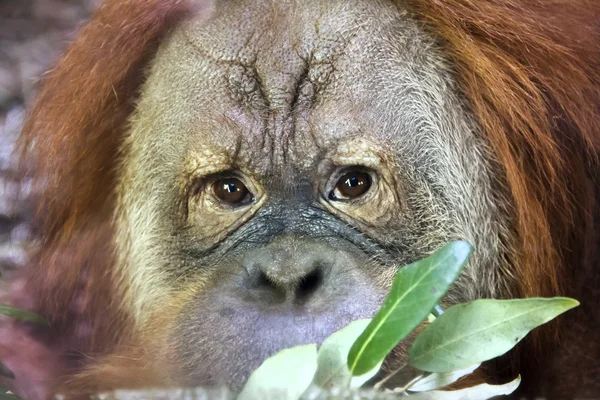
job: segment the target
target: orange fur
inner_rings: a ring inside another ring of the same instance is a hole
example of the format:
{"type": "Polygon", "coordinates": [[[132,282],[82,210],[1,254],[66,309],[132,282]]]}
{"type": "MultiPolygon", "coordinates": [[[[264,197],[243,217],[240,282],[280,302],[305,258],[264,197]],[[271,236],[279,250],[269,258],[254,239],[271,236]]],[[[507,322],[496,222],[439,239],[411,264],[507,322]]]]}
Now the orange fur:
{"type": "Polygon", "coordinates": [[[599,107],[600,103],[600,5],[589,1],[539,0],[491,0],[487,1],[451,0],[411,1],[410,2],[418,16],[431,25],[443,39],[456,68],[456,75],[487,140],[492,146],[498,162],[505,169],[505,178],[515,203],[517,233],[521,243],[520,260],[515,260],[521,284],[519,294],[523,296],[555,295],[563,292],[560,268],[574,267],[560,261],[560,257],[568,257],[568,249],[569,233],[581,228],[577,225],[588,220],[594,204],[586,204],[590,189],[587,183],[589,165],[595,162],[600,143],[599,107]]]}
{"type": "MultiPolygon", "coordinates": [[[[52,321],[52,330],[38,336],[38,340],[51,346],[58,353],[67,353],[69,360],[60,360],[75,371],[130,342],[134,328],[129,316],[118,307],[123,288],[118,286],[113,272],[115,257],[112,245],[113,228],[111,222],[114,203],[115,171],[121,137],[143,75],[143,69],[153,54],[159,41],[177,21],[202,6],[201,2],[170,0],[128,1],[113,0],[103,3],[55,68],[44,77],[44,85],[32,107],[22,134],[23,158],[35,160],[33,184],[44,193],[38,205],[36,219],[41,245],[24,272],[29,291],[35,299],[34,310],[52,321]]],[[[106,374],[106,386],[111,383],[106,374]]],[[[121,358],[118,365],[125,365],[121,358]]],[[[56,383],[46,382],[51,387],[56,383]]],[[[58,368],[56,364],[48,369],[58,368]]]]}
{"type": "MultiPolygon", "coordinates": [[[[600,3],[584,0],[488,0],[484,1],[460,0],[408,0],[415,14],[440,36],[454,66],[457,79],[480,126],[485,139],[491,146],[497,162],[506,171],[499,184],[507,187],[513,201],[514,228],[519,247],[516,259],[512,261],[519,283],[514,294],[523,297],[569,295],[583,302],[575,316],[584,321],[600,299],[597,295],[585,297],[580,287],[586,283],[593,286],[591,277],[595,277],[598,238],[594,227],[598,204],[596,191],[597,179],[597,158],[600,147],[600,3]]],[[[523,356],[520,369],[524,371],[524,380],[539,385],[551,380],[544,370],[556,345],[558,324],[554,323],[544,329],[535,331],[521,349],[523,356]]],[[[592,345],[588,350],[580,349],[582,358],[587,351],[595,351],[592,345]]],[[[589,375],[594,376],[597,366],[591,365],[589,375]]]]}
{"type": "MultiPolygon", "coordinates": [[[[459,85],[504,173],[496,182],[511,194],[514,210],[514,231],[519,243],[518,259],[512,260],[521,285],[513,290],[520,296],[578,295],[575,275],[586,268],[585,260],[595,261],[596,245],[593,218],[597,204],[590,172],[600,145],[600,5],[588,0],[408,0],[409,7],[441,40],[454,66],[459,85]]],[[[53,334],[44,341],[61,340],[61,347],[93,356],[107,354],[129,340],[135,328],[128,316],[114,304],[106,305],[106,298],[118,298],[120,292],[111,273],[114,262],[110,217],[114,204],[115,172],[121,138],[148,60],[152,57],[158,42],[176,21],[193,11],[191,1],[169,0],[128,1],[109,0],[103,4],[55,69],[45,77],[45,84],[30,113],[22,138],[26,157],[36,161],[34,184],[44,191],[37,213],[42,245],[27,272],[30,289],[36,294],[36,310],[53,320],[53,334]],[[78,334],[87,323],[87,333],[78,334]]],[[[115,355],[98,370],[107,384],[133,366],[115,355]]],[[[87,364],[80,356],[76,362],[87,364]]]]}

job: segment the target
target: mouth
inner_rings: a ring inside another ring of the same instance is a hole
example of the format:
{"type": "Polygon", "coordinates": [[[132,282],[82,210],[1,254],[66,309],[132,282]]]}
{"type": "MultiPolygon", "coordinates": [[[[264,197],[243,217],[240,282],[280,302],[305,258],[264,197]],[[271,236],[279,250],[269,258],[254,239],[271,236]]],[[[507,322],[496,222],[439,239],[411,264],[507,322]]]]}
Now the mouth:
{"type": "Polygon", "coordinates": [[[226,296],[213,293],[205,293],[188,307],[181,314],[177,330],[173,332],[169,340],[171,351],[169,363],[174,370],[173,376],[184,377],[178,384],[189,386],[199,386],[210,387],[225,385],[232,390],[240,390],[252,372],[261,365],[265,359],[284,349],[306,344],[320,344],[329,336],[357,319],[371,318],[379,306],[379,299],[363,297],[364,302],[357,303],[354,296],[313,307],[305,305],[291,305],[287,303],[267,306],[254,302],[241,302],[233,296],[226,296]]]}

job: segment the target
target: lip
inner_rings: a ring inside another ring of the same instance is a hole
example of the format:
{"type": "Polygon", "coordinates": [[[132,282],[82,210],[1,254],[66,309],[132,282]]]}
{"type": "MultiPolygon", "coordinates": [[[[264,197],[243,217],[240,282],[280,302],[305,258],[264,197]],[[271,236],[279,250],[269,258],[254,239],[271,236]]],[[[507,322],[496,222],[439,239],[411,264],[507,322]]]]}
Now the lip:
{"type": "Polygon", "coordinates": [[[307,344],[320,344],[329,336],[355,320],[372,317],[377,310],[382,300],[373,290],[361,289],[334,299],[328,303],[319,302],[319,306],[313,305],[299,306],[290,304],[268,305],[253,301],[244,301],[224,285],[200,295],[184,309],[169,339],[171,351],[169,365],[174,369],[173,376],[185,377],[179,384],[191,386],[205,386],[226,385],[233,390],[241,389],[249,375],[267,358],[286,348],[307,344]]]}

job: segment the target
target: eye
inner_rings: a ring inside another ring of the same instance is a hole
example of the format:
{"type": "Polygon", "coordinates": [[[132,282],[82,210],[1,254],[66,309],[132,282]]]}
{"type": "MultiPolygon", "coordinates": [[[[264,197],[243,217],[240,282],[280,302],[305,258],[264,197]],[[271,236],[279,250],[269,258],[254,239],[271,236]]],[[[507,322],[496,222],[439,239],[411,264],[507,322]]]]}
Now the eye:
{"type": "Polygon", "coordinates": [[[343,174],[338,180],[333,190],[330,192],[329,197],[332,200],[349,200],[357,198],[363,195],[370,189],[372,181],[370,174],[366,172],[358,170],[353,170],[343,174]]]}
{"type": "Polygon", "coordinates": [[[212,189],[214,196],[222,202],[232,206],[238,206],[246,204],[254,200],[251,193],[247,188],[242,181],[236,178],[223,178],[216,181],[212,184],[212,189]]]}

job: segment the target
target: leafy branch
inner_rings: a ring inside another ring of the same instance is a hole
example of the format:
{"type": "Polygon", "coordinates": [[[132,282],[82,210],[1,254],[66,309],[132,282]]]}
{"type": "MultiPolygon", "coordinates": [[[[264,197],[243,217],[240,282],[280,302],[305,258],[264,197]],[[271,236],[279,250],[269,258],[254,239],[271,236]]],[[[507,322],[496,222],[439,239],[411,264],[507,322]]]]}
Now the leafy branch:
{"type": "MultiPolygon", "coordinates": [[[[255,398],[285,400],[306,399],[317,388],[359,388],[376,375],[389,352],[429,316],[430,323],[413,342],[409,352],[408,364],[423,373],[391,392],[419,400],[485,399],[512,393],[520,384],[520,376],[504,385],[480,384],[472,387],[451,391],[437,390],[444,388],[476,370],[482,362],[495,358],[509,351],[533,329],[549,321],[579,304],[576,300],[561,297],[506,300],[485,299],[456,305],[444,311],[438,304],[467,262],[473,248],[466,242],[456,241],[448,244],[430,256],[400,269],[395,277],[390,293],[373,319],[356,321],[327,338],[318,350],[316,345],[307,345],[285,350],[269,358],[251,376],[238,398],[242,400],[255,398]]],[[[389,379],[389,375],[374,387],[379,388],[389,379]]]]}

